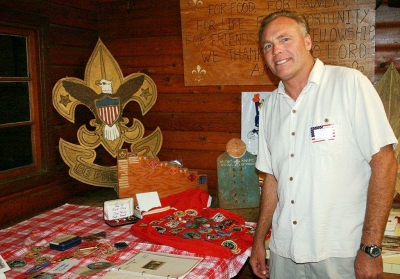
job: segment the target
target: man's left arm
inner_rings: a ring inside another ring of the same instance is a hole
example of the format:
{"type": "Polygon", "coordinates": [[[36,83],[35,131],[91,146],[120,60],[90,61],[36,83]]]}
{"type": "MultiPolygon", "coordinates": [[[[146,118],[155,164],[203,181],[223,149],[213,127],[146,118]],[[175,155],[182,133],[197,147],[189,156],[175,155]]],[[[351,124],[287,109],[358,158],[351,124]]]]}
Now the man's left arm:
{"type": "MultiPolygon", "coordinates": [[[[392,204],[398,166],[394,153],[392,144],[381,148],[379,152],[373,155],[370,163],[371,167],[371,174],[368,191],[366,213],[363,229],[361,243],[367,246],[376,245],[381,246],[383,236],[392,204]]],[[[382,278],[383,269],[382,256],[375,258],[360,250],[359,250],[356,257],[355,264],[356,279],[367,278],[382,278]]]]}

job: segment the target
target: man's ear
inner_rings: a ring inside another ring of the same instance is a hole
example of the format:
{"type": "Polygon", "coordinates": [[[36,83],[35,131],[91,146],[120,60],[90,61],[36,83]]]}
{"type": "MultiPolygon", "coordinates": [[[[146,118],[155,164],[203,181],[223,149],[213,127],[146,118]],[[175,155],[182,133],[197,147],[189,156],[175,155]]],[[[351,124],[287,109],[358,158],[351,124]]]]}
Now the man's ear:
{"type": "Polygon", "coordinates": [[[312,44],[312,42],[311,37],[308,33],[305,38],[305,42],[306,48],[307,50],[311,50],[312,44]]]}

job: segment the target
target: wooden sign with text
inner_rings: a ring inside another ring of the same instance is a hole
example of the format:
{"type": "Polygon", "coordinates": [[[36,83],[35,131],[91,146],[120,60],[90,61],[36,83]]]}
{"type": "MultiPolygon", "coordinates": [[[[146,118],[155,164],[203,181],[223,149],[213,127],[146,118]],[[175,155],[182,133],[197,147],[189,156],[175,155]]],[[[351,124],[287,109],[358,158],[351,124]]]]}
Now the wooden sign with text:
{"type": "Polygon", "coordinates": [[[180,0],[185,81],[185,86],[224,85],[266,85],[277,84],[278,80],[266,68],[258,42],[258,32],[261,21],[269,13],[280,10],[294,10],[305,14],[310,26],[310,32],[313,42],[313,56],[322,60],[326,64],[341,65],[358,69],[372,80],[374,73],[375,39],[375,1],[367,0],[354,1],[350,0],[180,0]]]}

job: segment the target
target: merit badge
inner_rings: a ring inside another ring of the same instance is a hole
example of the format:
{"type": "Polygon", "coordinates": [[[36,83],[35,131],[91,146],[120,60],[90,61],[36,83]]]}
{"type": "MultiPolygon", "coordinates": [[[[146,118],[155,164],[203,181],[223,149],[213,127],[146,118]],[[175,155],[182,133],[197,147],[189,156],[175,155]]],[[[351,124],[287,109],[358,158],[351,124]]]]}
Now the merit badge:
{"type": "Polygon", "coordinates": [[[209,219],[206,218],[202,216],[201,216],[194,218],[195,220],[203,224],[207,223],[208,221],[209,223],[209,219]]]}
{"type": "Polygon", "coordinates": [[[234,227],[233,228],[232,226],[231,231],[236,232],[242,231],[242,228],[237,226],[234,227]]]}
{"type": "Polygon", "coordinates": [[[201,238],[200,234],[197,234],[199,233],[192,231],[188,231],[190,232],[185,232],[184,235],[185,238],[194,239],[199,239],[201,238]]]}
{"type": "Polygon", "coordinates": [[[175,228],[179,226],[180,222],[178,221],[171,221],[165,224],[165,225],[171,228],[175,228]]]}
{"type": "Polygon", "coordinates": [[[186,215],[186,213],[182,211],[178,211],[174,212],[174,215],[177,217],[182,217],[186,215]]]}
{"type": "Polygon", "coordinates": [[[214,234],[209,234],[211,235],[207,235],[207,240],[218,240],[222,239],[222,236],[214,234]]]}
{"type": "Polygon", "coordinates": [[[196,210],[192,209],[188,209],[184,211],[186,212],[185,213],[190,216],[197,216],[198,214],[198,212],[196,210]]]}
{"type": "Polygon", "coordinates": [[[26,266],[27,262],[21,259],[17,259],[13,260],[7,261],[8,266],[11,268],[20,268],[26,266]]]}
{"type": "Polygon", "coordinates": [[[226,219],[223,223],[224,225],[229,227],[230,226],[235,222],[235,220],[229,219],[227,221],[226,219]]]}
{"type": "Polygon", "coordinates": [[[216,222],[221,222],[227,218],[223,215],[224,214],[218,213],[213,217],[211,218],[216,222]]]}
{"type": "Polygon", "coordinates": [[[198,228],[200,227],[200,223],[198,222],[188,222],[186,225],[187,228],[198,228]]]}
{"type": "Polygon", "coordinates": [[[212,231],[212,229],[210,228],[204,227],[202,228],[201,228],[198,230],[199,232],[205,234],[213,232],[212,231]]]}
{"type": "Polygon", "coordinates": [[[166,229],[166,228],[159,226],[153,226],[154,230],[155,229],[161,234],[165,233],[166,229]]]}
{"type": "Polygon", "coordinates": [[[224,230],[225,228],[225,226],[221,224],[217,224],[213,225],[214,229],[217,230],[224,230]]]}
{"type": "Polygon", "coordinates": [[[238,248],[237,244],[234,241],[230,240],[226,240],[224,241],[223,241],[221,245],[225,247],[230,249],[231,250],[237,250],[238,248]]]}
{"type": "Polygon", "coordinates": [[[181,227],[177,227],[179,228],[175,228],[170,231],[171,234],[177,234],[185,229],[181,227]]]}
{"type": "Polygon", "coordinates": [[[231,236],[232,232],[228,231],[218,231],[217,233],[222,236],[231,236]]]}

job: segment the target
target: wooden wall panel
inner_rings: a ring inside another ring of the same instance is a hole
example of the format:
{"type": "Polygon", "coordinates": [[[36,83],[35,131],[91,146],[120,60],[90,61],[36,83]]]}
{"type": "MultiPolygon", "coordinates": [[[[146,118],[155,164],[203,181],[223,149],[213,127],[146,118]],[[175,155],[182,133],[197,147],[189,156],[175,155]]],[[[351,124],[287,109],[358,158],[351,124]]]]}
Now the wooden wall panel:
{"type": "MultiPolygon", "coordinates": [[[[84,68],[95,45],[98,37],[97,26],[96,2],[75,0],[70,1],[48,0],[15,0],[11,1],[0,0],[0,9],[7,9],[11,11],[0,19],[2,21],[14,22],[13,17],[23,18],[22,13],[29,13],[32,17],[47,18],[48,24],[44,38],[44,49],[47,55],[44,59],[45,66],[44,77],[46,81],[46,97],[51,100],[52,92],[52,86],[61,78],[69,75],[83,78],[84,68]]],[[[30,189],[0,198],[0,208],[2,208],[0,216],[0,223],[3,227],[9,222],[15,222],[16,219],[29,217],[50,207],[64,203],[68,198],[75,194],[92,189],[92,186],[85,185],[70,178],[67,169],[58,152],[58,137],[54,134],[54,130],[62,130],[64,125],[69,125],[68,121],[61,120],[52,106],[48,106],[45,115],[50,119],[59,123],[60,127],[53,122],[48,129],[53,135],[54,142],[52,142],[53,153],[55,158],[49,158],[55,164],[54,168],[56,172],[53,181],[33,188],[28,185],[30,189]]],[[[21,187],[18,185],[12,185],[13,189],[21,187]]]]}
{"type": "Polygon", "coordinates": [[[376,39],[375,62],[375,74],[373,82],[376,85],[389,67],[392,62],[399,71],[400,69],[400,8],[388,7],[387,4],[387,0],[383,0],[383,1],[376,11],[376,39]]]}
{"type": "MultiPolygon", "coordinates": [[[[225,151],[226,144],[231,138],[240,137],[241,103],[241,92],[262,91],[272,91],[275,86],[184,86],[182,45],[179,0],[160,1],[152,0],[96,0],[83,1],[77,0],[66,1],[58,0],[0,0],[0,8],[8,8],[14,11],[0,20],[11,20],[20,11],[39,16],[45,16],[49,18],[48,36],[45,47],[49,55],[46,59],[46,78],[52,86],[61,78],[68,76],[82,79],[87,62],[99,37],[101,38],[119,64],[125,76],[138,71],[146,73],[155,81],[158,91],[158,101],[146,116],[142,116],[136,103],[130,102],[124,112],[124,116],[130,118],[136,117],[144,124],[147,135],[160,125],[164,139],[163,146],[159,154],[161,160],[183,159],[184,166],[208,175],[209,192],[215,195],[217,185],[216,158],[225,151]]],[[[25,203],[18,216],[33,214],[38,209],[36,201],[28,202],[28,200],[48,196],[41,200],[40,210],[66,199],[69,195],[92,188],[77,182],[68,177],[68,170],[58,153],[58,142],[60,137],[75,143],[77,129],[94,117],[85,106],[77,106],[76,124],[71,123],[63,118],[50,106],[48,112],[53,120],[53,133],[57,179],[54,183],[33,189],[26,195],[22,193],[1,199],[0,208],[13,208],[13,204],[25,203]],[[60,195],[50,195],[55,189],[60,195]]],[[[400,9],[387,7],[387,0],[376,10],[376,33],[375,82],[377,82],[392,62],[400,71],[400,9]]],[[[97,163],[112,165],[115,159],[99,149],[97,163]]],[[[4,223],[10,216],[0,216],[0,223],[4,223]]],[[[47,93],[51,99],[51,89],[47,93]]]]}
{"type": "MultiPolygon", "coordinates": [[[[99,35],[109,50],[120,64],[124,75],[139,71],[147,73],[156,83],[158,91],[158,98],[156,103],[147,115],[141,116],[137,105],[129,104],[125,109],[124,114],[138,118],[144,124],[146,131],[151,131],[159,126],[164,136],[163,146],[159,154],[160,160],[170,160],[178,158],[183,158],[185,166],[205,172],[209,175],[208,183],[210,192],[215,191],[217,183],[216,166],[216,158],[225,151],[226,142],[233,137],[240,137],[241,103],[241,92],[262,91],[272,91],[275,86],[204,86],[198,87],[184,86],[183,65],[183,59],[180,28],[176,22],[180,20],[179,13],[180,9],[178,0],[168,1],[168,5],[154,0],[136,0],[133,5],[130,13],[126,12],[123,1],[107,2],[100,1],[98,8],[98,27],[99,35]],[[151,26],[147,26],[147,20],[141,28],[137,23],[149,16],[154,19],[151,26]],[[159,23],[169,24],[164,19],[167,14],[170,25],[164,26],[159,23]],[[156,11],[151,7],[157,7],[156,11]]],[[[385,0],[376,12],[376,28],[375,83],[379,80],[391,62],[395,62],[396,67],[400,70],[399,44],[400,9],[388,8],[385,0]]]]}

